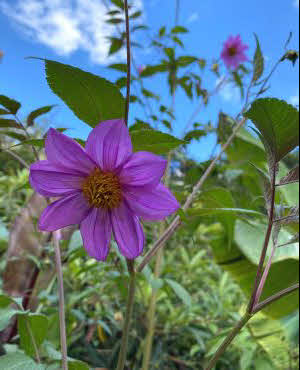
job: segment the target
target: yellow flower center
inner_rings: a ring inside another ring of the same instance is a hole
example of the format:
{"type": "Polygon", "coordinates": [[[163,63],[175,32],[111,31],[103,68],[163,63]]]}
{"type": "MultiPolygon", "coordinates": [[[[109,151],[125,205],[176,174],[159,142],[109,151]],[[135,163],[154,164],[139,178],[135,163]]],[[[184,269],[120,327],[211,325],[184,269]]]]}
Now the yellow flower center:
{"type": "Polygon", "coordinates": [[[118,178],[115,174],[108,172],[102,172],[97,168],[84,180],[82,190],[83,194],[91,206],[97,208],[111,209],[119,206],[122,200],[122,195],[121,186],[118,178]]]}
{"type": "Polygon", "coordinates": [[[231,47],[228,49],[229,55],[229,56],[233,57],[234,56],[237,54],[237,49],[235,47],[231,47]]]}

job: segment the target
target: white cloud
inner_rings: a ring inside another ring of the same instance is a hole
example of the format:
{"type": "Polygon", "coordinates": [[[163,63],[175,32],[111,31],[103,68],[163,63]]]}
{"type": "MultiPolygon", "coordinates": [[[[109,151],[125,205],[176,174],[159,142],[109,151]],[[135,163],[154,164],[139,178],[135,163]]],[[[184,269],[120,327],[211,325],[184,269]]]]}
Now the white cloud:
{"type": "Polygon", "coordinates": [[[299,9],[299,0],[294,0],[294,2],[293,3],[295,7],[299,9]]]}
{"type": "Polygon", "coordinates": [[[199,18],[199,14],[196,12],[194,13],[192,13],[189,17],[187,21],[188,23],[192,23],[196,22],[199,18]]]}
{"type": "MultiPolygon", "coordinates": [[[[15,22],[25,34],[33,40],[52,48],[58,55],[69,55],[76,51],[81,50],[86,51],[93,62],[101,64],[106,63],[116,58],[125,57],[124,50],[109,60],[107,56],[110,44],[106,37],[114,35],[116,30],[114,25],[110,25],[105,22],[106,18],[107,8],[102,0],[18,0],[12,4],[9,0],[0,0],[0,10],[15,22]]],[[[141,9],[143,5],[141,0],[135,0],[135,7],[141,9]]]]}
{"type": "MultiPolygon", "coordinates": [[[[238,103],[240,100],[240,91],[237,87],[232,84],[228,83],[225,83],[220,87],[219,94],[224,101],[227,102],[238,103]]],[[[224,77],[220,77],[216,82],[216,86],[218,86],[223,79],[224,81],[224,77]]]]}
{"type": "Polygon", "coordinates": [[[299,92],[298,95],[296,95],[292,96],[289,100],[290,103],[295,106],[299,106],[299,92]]]}

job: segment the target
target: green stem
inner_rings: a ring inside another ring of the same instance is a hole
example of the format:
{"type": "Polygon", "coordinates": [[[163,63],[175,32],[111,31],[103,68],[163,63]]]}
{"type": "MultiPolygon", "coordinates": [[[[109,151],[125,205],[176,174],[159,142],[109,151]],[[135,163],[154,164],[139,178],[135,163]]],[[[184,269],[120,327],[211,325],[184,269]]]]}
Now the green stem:
{"type": "Polygon", "coordinates": [[[246,313],[237,324],[231,332],[226,338],[213,357],[210,361],[208,365],[205,370],[212,370],[215,366],[217,363],[219,359],[225,352],[229,346],[233,341],[240,331],[248,322],[251,319],[252,315],[248,313],[246,313]]]}
{"type": "MultiPolygon", "coordinates": [[[[143,357],[143,361],[142,370],[148,370],[150,365],[152,349],[154,333],[155,333],[155,326],[156,322],[155,318],[156,308],[158,293],[157,289],[153,289],[152,292],[150,304],[148,312],[148,328],[143,357]]],[[[155,278],[158,279],[160,275],[163,255],[163,248],[158,253],[156,259],[154,275],[155,278]]]]}
{"type": "Polygon", "coordinates": [[[127,304],[125,320],[123,330],[121,345],[118,362],[117,369],[118,370],[122,370],[124,369],[126,360],[128,343],[130,327],[132,314],[133,312],[135,292],[136,280],[136,274],[133,267],[133,263],[132,261],[128,261],[129,272],[130,274],[129,288],[127,304]]]}
{"type": "Polygon", "coordinates": [[[55,254],[55,258],[57,274],[57,278],[59,298],[59,316],[60,332],[60,336],[62,356],[62,370],[68,370],[67,347],[66,331],[65,312],[64,290],[63,281],[63,274],[61,260],[61,256],[59,242],[59,237],[58,232],[54,232],[53,236],[54,240],[55,254]]]}

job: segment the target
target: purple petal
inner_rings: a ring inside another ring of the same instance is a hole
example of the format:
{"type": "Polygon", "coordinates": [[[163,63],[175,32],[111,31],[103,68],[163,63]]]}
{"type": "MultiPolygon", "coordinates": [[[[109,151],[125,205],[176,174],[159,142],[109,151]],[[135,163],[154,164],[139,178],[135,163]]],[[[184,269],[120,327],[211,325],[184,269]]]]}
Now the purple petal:
{"type": "Polygon", "coordinates": [[[52,128],[48,132],[45,147],[47,158],[50,162],[54,164],[65,168],[70,169],[77,173],[80,173],[88,175],[93,171],[96,166],[95,162],[94,162],[80,145],[75,141],[63,134],[52,128]]]}
{"type": "Polygon", "coordinates": [[[139,188],[127,187],[124,191],[124,196],[129,206],[135,214],[144,219],[148,221],[155,221],[162,220],[173,213],[177,211],[180,207],[180,205],[174,196],[169,189],[162,184],[159,184],[156,188],[149,191],[144,190],[139,188]]]}
{"type": "Polygon", "coordinates": [[[99,261],[103,261],[106,260],[109,250],[109,244],[110,246],[112,227],[109,212],[101,209],[93,208],[87,217],[81,222],[80,229],[84,244],[84,246],[89,256],[99,261]]]}
{"type": "Polygon", "coordinates": [[[134,259],[141,255],[143,250],[144,244],[144,233],[138,217],[134,215],[128,207],[125,202],[122,202],[120,207],[116,208],[111,211],[111,217],[113,228],[114,236],[117,243],[120,251],[122,255],[129,259],[134,259]]]}
{"type": "Polygon", "coordinates": [[[164,174],[167,165],[167,161],[161,157],[148,152],[139,152],[133,154],[123,167],[119,174],[119,177],[122,184],[136,186],[142,186],[146,185],[157,186],[160,182],[164,174]]]}
{"type": "Polygon", "coordinates": [[[31,165],[30,170],[30,176],[29,180],[32,187],[39,193],[44,196],[49,197],[56,197],[69,194],[74,192],[74,190],[80,190],[82,187],[82,183],[84,179],[82,175],[67,173],[62,169],[52,164],[48,161],[39,161],[31,165]]]}
{"type": "Polygon", "coordinates": [[[88,213],[90,208],[88,204],[81,193],[82,192],[76,192],[72,194],[62,198],[49,205],[43,212],[40,218],[39,223],[39,229],[42,231],[55,231],[63,228],[67,226],[73,225],[80,224],[82,220],[86,217],[88,213]]]}
{"type": "Polygon", "coordinates": [[[101,123],[94,128],[90,134],[87,141],[86,148],[87,153],[91,156],[103,171],[113,171],[129,158],[132,153],[132,147],[131,140],[128,129],[123,120],[109,120],[101,123]]]}

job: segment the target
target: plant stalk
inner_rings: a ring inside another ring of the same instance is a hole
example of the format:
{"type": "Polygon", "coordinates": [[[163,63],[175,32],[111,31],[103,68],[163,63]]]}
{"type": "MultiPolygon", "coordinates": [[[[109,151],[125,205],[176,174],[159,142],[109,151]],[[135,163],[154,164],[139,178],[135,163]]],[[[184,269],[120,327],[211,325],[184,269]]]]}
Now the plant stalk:
{"type": "Polygon", "coordinates": [[[127,50],[127,94],[126,98],[125,115],[125,121],[127,126],[128,126],[129,114],[130,98],[131,80],[131,55],[130,34],[130,27],[129,18],[128,5],[128,1],[124,0],[125,18],[126,26],[126,30],[127,50]]]}
{"type": "Polygon", "coordinates": [[[272,232],[273,225],[274,221],[275,199],[276,189],[276,169],[274,165],[272,169],[271,190],[271,206],[269,214],[269,222],[261,255],[254,284],[252,295],[249,303],[247,311],[251,314],[256,303],[257,299],[257,294],[259,289],[260,283],[262,277],[264,264],[272,232]]]}
{"type": "Polygon", "coordinates": [[[219,359],[225,352],[229,346],[233,341],[240,331],[248,322],[251,318],[253,314],[246,313],[237,324],[221,345],[218,350],[210,361],[208,365],[205,369],[206,370],[212,370],[215,366],[217,363],[219,359]]]}
{"type": "Polygon", "coordinates": [[[129,288],[125,320],[123,330],[121,345],[118,362],[117,370],[124,370],[125,366],[127,354],[128,343],[130,327],[134,304],[135,291],[136,281],[136,274],[134,270],[133,263],[132,261],[127,261],[128,265],[129,274],[130,274],[129,288]]]}
{"type": "Polygon", "coordinates": [[[60,235],[58,231],[53,233],[55,252],[55,258],[57,274],[58,287],[59,299],[59,312],[60,332],[60,336],[62,356],[62,370],[68,370],[67,347],[66,331],[65,312],[64,292],[63,279],[63,273],[62,269],[61,256],[59,242],[59,237],[60,235]]]}

